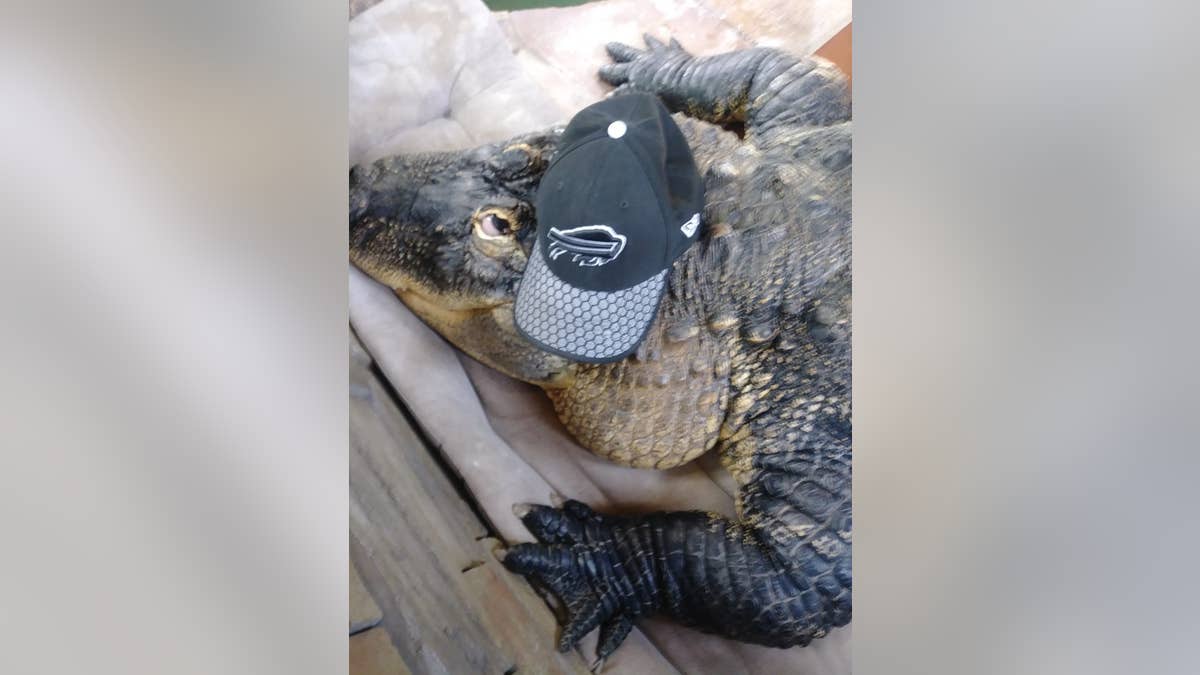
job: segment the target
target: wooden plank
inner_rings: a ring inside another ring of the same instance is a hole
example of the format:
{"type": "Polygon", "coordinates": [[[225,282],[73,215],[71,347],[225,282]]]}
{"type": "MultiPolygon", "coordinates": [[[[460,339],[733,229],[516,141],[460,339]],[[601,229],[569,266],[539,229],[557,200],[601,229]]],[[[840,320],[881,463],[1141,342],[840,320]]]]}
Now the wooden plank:
{"type": "Polygon", "coordinates": [[[378,627],[350,637],[349,654],[349,675],[411,675],[411,672],[393,645],[387,631],[378,627]]]}
{"type": "Polygon", "coordinates": [[[350,576],[349,597],[350,614],[349,625],[349,634],[354,634],[377,625],[382,620],[382,613],[362,581],[361,577],[352,561],[349,567],[350,576]]]}
{"type": "MultiPolygon", "coordinates": [[[[555,490],[492,427],[498,420],[489,420],[456,352],[439,336],[401,305],[393,292],[372,281],[356,269],[349,270],[351,323],[376,363],[396,387],[398,394],[434,440],[444,445],[444,456],[457,469],[506,542],[531,541],[532,537],[510,510],[514,502],[546,503],[555,490]]],[[[616,654],[607,661],[603,672],[643,675],[677,675],[679,673],[636,627],[616,654]]],[[[594,657],[598,630],[583,638],[576,651],[589,664],[594,657]]],[[[375,597],[383,605],[386,623],[389,609],[377,591],[375,597]]],[[[360,562],[360,570],[366,578],[367,571],[360,562]]],[[[527,385],[513,383],[518,389],[527,385]]],[[[572,491],[571,496],[585,496],[572,491]]],[[[520,397],[515,389],[510,394],[520,397]]]]}
{"type": "Polygon", "coordinates": [[[352,357],[350,410],[351,558],[383,614],[382,622],[372,632],[385,628],[402,659],[413,673],[504,673],[515,667],[517,672],[586,673],[585,665],[578,653],[558,654],[553,648],[555,620],[549,609],[520,578],[506,572],[489,554],[496,541],[481,543],[487,531],[459,494],[366,364],[352,357]]]}
{"type": "MultiPolygon", "coordinates": [[[[505,642],[524,645],[524,663],[528,665],[528,671],[518,666],[518,672],[541,672],[540,664],[554,662],[561,656],[555,649],[559,630],[556,620],[545,603],[522,578],[506,570],[494,557],[493,551],[504,544],[498,540],[490,537],[477,542],[481,564],[465,572],[466,583],[478,597],[485,597],[493,600],[480,607],[479,619],[489,633],[499,636],[505,642]]],[[[583,664],[573,650],[568,661],[582,668],[583,664]]]]}
{"type": "MultiPolygon", "coordinates": [[[[349,568],[350,579],[349,590],[349,603],[350,609],[349,632],[352,636],[356,633],[377,625],[382,619],[382,612],[366,587],[352,559],[349,568]]],[[[366,376],[372,361],[369,354],[362,345],[352,328],[349,331],[350,367],[350,397],[371,397],[369,381],[366,376]]]]}

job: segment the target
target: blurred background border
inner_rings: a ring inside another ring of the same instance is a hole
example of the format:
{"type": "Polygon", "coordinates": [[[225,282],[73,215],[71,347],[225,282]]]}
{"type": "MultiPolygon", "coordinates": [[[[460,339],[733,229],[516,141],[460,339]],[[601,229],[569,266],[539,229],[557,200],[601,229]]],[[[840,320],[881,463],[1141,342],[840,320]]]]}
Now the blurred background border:
{"type": "MultiPolygon", "coordinates": [[[[0,505],[7,545],[0,580],[0,672],[332,673],[347,669],[345,160],[346,156],[346,5],[270,3],[29,3],[8,8],[0,29],[0,134],[3,140],[3,424],[0,505]]],[[[855,673],[1190,673],[1196,670],[1195,406],[1197,249],[1196,7],[1174,3],[901,3],[861,0],[855,4],[855,673]]]]}

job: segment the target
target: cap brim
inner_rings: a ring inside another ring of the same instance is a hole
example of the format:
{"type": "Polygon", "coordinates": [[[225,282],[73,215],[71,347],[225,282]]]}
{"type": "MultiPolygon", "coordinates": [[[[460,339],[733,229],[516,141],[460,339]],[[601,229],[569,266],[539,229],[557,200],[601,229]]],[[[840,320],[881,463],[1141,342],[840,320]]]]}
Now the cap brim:
{"type": "Polygon", "coordinates": [[[562,281],[547,267],[540,250],[540,244],[535,244],[518,289],[514,311],[516,326],[521,333],[544,350],[579,361],[597,363],[616,361],[632,353],[644,338],[654,320],[665,287],[666,269],[633,287],[611,292],[584,290],[562,281]]]}

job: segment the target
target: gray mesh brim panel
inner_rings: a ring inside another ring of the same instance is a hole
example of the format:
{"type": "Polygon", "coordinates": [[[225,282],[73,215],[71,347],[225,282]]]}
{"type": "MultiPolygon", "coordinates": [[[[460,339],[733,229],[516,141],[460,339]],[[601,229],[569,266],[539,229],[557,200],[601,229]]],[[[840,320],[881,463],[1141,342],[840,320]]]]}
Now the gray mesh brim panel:
{"type": "Polygon", "coordinates": [[[539,245],[535,246],[518,289],[514,312],[516,325],[523,334],[543,348],[574,359],[593,362],[611,361],[626,355],[634,349],[645,335],[656,314],[665,283],[666,270],[633,287],[614,292],[601,292],[578,289],[562,281],[551,272],[543,260],[539,245]]]}

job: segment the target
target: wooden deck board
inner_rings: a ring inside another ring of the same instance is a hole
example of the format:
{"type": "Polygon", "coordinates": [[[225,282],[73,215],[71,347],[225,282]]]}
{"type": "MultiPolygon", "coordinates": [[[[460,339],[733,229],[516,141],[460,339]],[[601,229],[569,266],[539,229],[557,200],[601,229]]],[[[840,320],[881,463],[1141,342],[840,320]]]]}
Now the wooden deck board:
{"type": "Polygon", "coordinates": [[[515,672],[585,673],[587,669],[577,651],[559,655],[553,645],[556,621],[549,608],[522,579],[505,571],[490,553],[500,542],[486,537],[487,529],[470,508],[370,368],[370,358],[351,337],[350,437],[350,550],[352,562],[383,616],[378,626],[351,639],[385,630],[401,659],[412,673],[497,673],[515,672]]]}
{"type": "Polygon", "coordinates": [[[351,636],[349,647],[349,671],[355,675],[411,675],[409,668],[395,648],[388,633],[383,628],[374,628],[358,634],[351,636]]]}
{"type": "Polygon", "coordinates": [[[352,562],[349,567],[350,571],[349,597],[350,607],[349,633],[353,635],[376,625],[382,620],[382,612],[363,583],[360,575],[352,562]]]}

